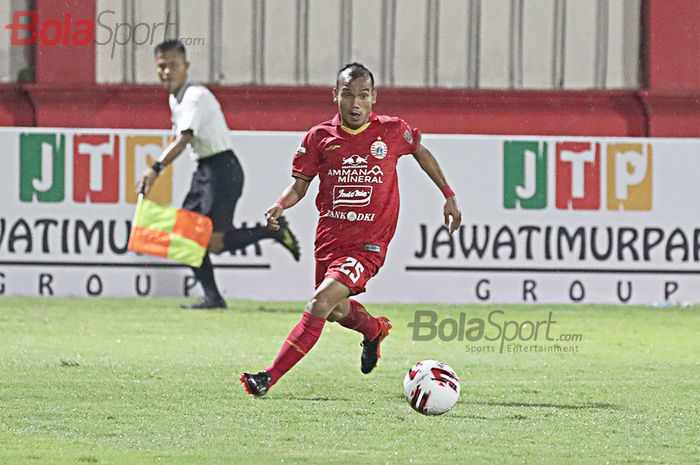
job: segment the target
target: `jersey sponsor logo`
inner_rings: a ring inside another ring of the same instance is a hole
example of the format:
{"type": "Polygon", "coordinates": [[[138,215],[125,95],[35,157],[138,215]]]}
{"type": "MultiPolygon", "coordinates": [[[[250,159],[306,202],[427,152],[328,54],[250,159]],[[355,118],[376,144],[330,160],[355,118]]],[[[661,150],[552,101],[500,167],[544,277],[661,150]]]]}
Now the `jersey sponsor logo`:
{"type": "Polygon", "coordinates": [[[373,186],[355,185],[350,185],[348,186],[334,186],[333,195],[333,207],[341,206],[352,207],[363,207],[369,205],[371,201],[373,186]]]}
{"type": "Polygon", "coordinates": [[[357,213],[353,211],[348,212],[340,211],[330,210],[323,216],[327,218],[340,219],[352,222],[361,221],[372,222],[375,218],[375,213],[357,213]]]}
{"type": "Polygon", "coordinates": [[[353,155],[347,158],[343,158],[342,164],[344,168],[354,168],[352,169],[366,168],[368,163],[367,157],[363,157],[359,155],[353,155]]]}
{"type": "Polygon", "coordinates": [[[336,176],[338,183],[358,183],[379,184],[383,183],[383,172],[379,166],[375,165],[371,169],[363,168],[352,168],[348,166],[344,166],[340,169],[336,168],[332,168],[328,170],[328,176],[336,176]]]}
{"type": "Polygon", "coordinates": [[[388,154],[388,147],[383,141],[377,140],[371,144],[370,149],[371,154],[377,159],[381,159],[385,158],[388,154]]]}

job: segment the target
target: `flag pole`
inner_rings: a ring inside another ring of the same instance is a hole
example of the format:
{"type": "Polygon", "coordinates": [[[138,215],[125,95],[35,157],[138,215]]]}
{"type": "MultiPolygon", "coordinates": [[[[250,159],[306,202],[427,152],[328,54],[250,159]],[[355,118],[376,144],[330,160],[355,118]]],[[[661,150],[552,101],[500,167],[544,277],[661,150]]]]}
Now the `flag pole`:
{"type": "Polygon", "coordinates": [[[134,218],[132,226],[140,224],[141,207],[144,199],[145,198],[143,186],[139,191],[134,218]]]}

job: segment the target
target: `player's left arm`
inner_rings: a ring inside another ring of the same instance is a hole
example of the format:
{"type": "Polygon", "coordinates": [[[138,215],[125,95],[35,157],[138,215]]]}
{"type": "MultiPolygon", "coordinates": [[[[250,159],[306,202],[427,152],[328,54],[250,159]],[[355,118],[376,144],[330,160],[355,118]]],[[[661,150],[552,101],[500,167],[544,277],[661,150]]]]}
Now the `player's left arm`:
{"type": "Polygon", "coordinates": [[[413,155],[421,168],[427,174],[443,193],[446,198],[443,210],[445,227],[449,229],[450,234],[459,228],[462,219],[460,210],[457,204],[454,192],[450,188],[442,170],[438,162],[431,152],[420,143],[417,150],[413,155]]]}

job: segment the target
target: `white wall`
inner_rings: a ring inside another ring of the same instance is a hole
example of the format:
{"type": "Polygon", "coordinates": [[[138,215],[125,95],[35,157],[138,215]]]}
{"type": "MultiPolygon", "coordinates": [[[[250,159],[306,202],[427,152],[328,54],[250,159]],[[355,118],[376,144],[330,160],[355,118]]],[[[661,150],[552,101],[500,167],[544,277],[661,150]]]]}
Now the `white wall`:
{"type": "Polygon", "coordinates": [[[11,24],[14,11],[19,11],[28,10],[29,0],[0,1],[0,82],[17,82],[20,71],[29,67],[31,47],[27,46],[11,46],[11,31],[3,28],[7,24],[11,24]]]}
{"type": "MultiPolygon", "coordinates": [[[[608,38],[602,58],[597,50],[599,2],[592,0],[522,0],[522,35],[513,38],[511,10],[518,0],[153,0],[146,2],[131,0],[97,0],[97,14],[110,10],[115,14],[101,17],[113,28],[119,23],[144,24],[141,30],[166,21],[168,11],[176,25],[169,36],[186,40],[194,80],[226,84],[331,85],[336,70],[347,60],[360,60],[373,69],[379,85],[458,88],[467,86],[468,54],[470,40],[479,40],[478,87],[545,89],[554,87],[553,55],[558,46],[555,42],[554,13],[557,1],[566,8],[563,86],[570,89],[611,88],[637,88],[638,74],[640,0],[608,0],[607,21],[608,38]],[[470,30],[469,11],[477,11],[480,17],[479,35],[470,30]],[[603,82],[596,84],[596,66],[605,67],[603,82]],[[513,42],[522,48],[522,57],[511,52],[513,42]],[[431,24],[437,24],[437,35],[428,34],[431,24]],[[221,24],[221,32],[217,35],[212,24],[221,24]],[[343,33],[352,43],[340,43],[343,33]]],[[[126,82],[151,83],[156,81],[152,60],[152,49],[164,36],[162,26],[144,44],[102,45],[97,47],[97,81],[107,83],[126,82]]],[[[0,40],[0,81],[13,80],[23,61],[11,53],[7,40],[0,40]]],[[[11,2],[1,2],[0,18],[9,18],[11,2]]],[[[98,27],[98,40],[104,40],[107,30],[98,27]]]]}

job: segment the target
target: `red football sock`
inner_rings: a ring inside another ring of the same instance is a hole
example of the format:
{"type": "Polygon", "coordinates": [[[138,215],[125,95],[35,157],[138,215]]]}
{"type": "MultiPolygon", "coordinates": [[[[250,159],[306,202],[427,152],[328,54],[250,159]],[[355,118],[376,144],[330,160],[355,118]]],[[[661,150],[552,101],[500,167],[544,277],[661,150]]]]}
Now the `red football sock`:
{"type": "Polygon", "coordinates": [[[366,339],[371,340],[378,336],[381,328],[378,319],[370,315],[361,303],[353,299],[348,299],[350,303],[350,310],[347,316],[343,319],[338,321],[339,324],[345,327],[362,333],[366,339]]]}
{"type": "Polygon", "coordinates": [[[305,310],[299,323],[293,328],[272,364],[266,371],[272,376],[272,384],[276,383],[281,377],[303,358],[319,339],[326,320],[321,317],[315,316],[305,310]]]}

